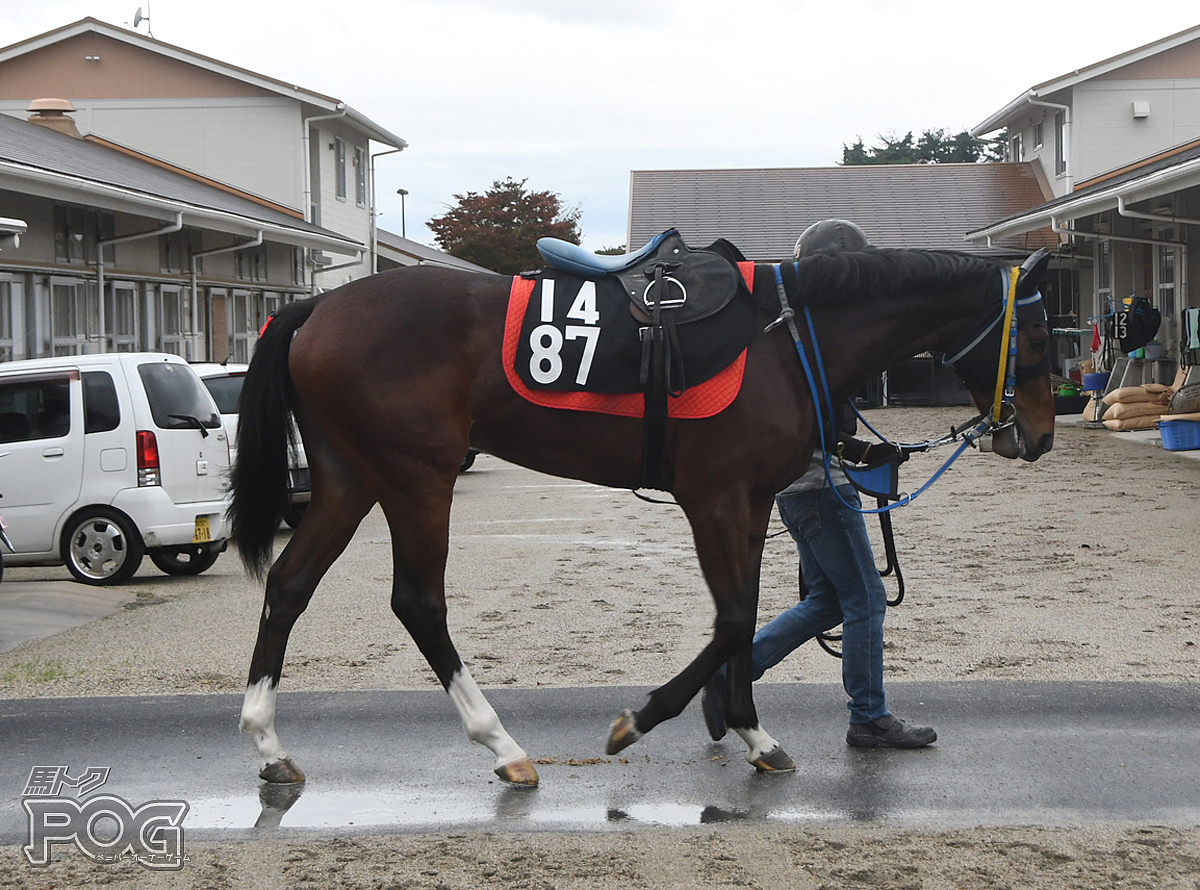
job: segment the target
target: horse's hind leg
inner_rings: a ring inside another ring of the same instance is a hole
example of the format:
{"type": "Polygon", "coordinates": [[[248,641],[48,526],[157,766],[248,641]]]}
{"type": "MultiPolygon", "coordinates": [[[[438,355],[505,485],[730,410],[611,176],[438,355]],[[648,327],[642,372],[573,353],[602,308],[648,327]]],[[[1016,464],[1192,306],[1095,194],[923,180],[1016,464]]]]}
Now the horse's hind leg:
{"type": "Polygon", "coordinates": [[[363,518],[374,504],[374,498],[357,482],[332,485],[314,475],[313,498],[300,525],[268,574],[258,635],[252,659],[241,716],[241,729],[253,740],[260,757],[260,778],[273,783],[296,783],[304,781],[304,775],[283,749],[274,727],[276,694],[282,671],[287,643],[292,627],[306,608],[319,581],[349,543],[363,518]]]}
{"type": "Polygon", "coordinates": [[[381,500],[392,531],[394,562],[394,579],[391,606],[432,668],[457,709],[468,739],[489,748],[496,758],[493,772],[504,781],[515,785],[536,786],[539,780],[537,773],[526,753],[509,735],[460,658],[447,628],[444,580],[448,543],[451,483],[442,496],[426,490],[426,497],[414,502],[413,490],[381,500]]]}

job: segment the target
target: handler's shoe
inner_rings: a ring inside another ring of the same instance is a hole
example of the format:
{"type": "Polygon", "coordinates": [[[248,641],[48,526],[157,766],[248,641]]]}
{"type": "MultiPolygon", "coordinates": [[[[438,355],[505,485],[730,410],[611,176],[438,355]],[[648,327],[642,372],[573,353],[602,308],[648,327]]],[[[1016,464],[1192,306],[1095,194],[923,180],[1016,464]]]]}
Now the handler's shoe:
{"type": "Polygon", "coordinates": [[[719,673],[708,681],[701,694],[701,705],[706,727],[713,741],[720,741],[727,733],[724,704],[725,690],[725,683],[723,674],[719,673]]]}
{"type": "Polygon", "coordinates": [[[862,724],[850,724],[846,738],[847,744],[856,747],[883,748],[919,748],[930,744],[936,740],[937,734],[932,727],[909,725],[904,721],[891,715],[886,715],[871,722],[862,724]]]}

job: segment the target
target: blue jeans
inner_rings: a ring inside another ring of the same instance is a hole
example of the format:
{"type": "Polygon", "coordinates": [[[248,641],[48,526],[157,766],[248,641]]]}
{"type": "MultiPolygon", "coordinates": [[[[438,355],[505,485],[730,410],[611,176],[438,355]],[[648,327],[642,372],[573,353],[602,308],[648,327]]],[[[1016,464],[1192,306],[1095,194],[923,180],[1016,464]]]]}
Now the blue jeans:
{"type": "MultiPolygon", "coordinates": [[[[886,607],[886,591],[876,567],[863,516],[843,504],[828,485],[820,491],[777,495],[777,504],[781,518],[795,539],[807,592],[806,598],[777,616],[753,637],[752,666],[754,680],[806,641],[841,624],[843,684],[849,698],[850,724],[870,722],[888,714],[883,686],[883,626],[886,607]]],[[[850,505],[861,506],[858,492],[848,483],[836,489],[850,505]]]]}

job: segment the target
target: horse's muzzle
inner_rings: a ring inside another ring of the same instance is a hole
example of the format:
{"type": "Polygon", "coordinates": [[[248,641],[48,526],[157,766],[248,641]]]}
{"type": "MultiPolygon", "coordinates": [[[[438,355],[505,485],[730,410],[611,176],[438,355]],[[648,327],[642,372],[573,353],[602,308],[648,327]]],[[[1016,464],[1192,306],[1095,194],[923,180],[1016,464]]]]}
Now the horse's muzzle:
{"type": "Polygon", "coordinates": [[[1033,462],[1053,448],[1053,431],[1048,432],[1036,437],[1030,435],[1022,428],[1019,421],[1004,424],[993,431],[991,442],[991,450],[998,455],[1010,459],[1020,459],[1033,462]]]}

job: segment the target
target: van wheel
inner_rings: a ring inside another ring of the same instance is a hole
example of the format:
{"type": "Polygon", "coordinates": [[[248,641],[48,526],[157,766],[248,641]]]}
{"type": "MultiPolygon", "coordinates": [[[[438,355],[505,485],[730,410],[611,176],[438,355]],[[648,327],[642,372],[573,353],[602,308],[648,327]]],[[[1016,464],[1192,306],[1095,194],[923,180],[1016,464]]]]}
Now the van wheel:
{"type": "Polygon", "coordinates": [[[153,564],[166,574],[185,576],[197,575],[212,567],[221,552],[207,544],[195,544],[176,547],[157,548],[147,552],[153,564]]]}
{"type": "Polygon", "coordinates": [[[73,576],[81,582],[92,585],[119,584],[129,581],[140,565],[146,550],[140,536],[127,518],[115,511],[96,506],[74,517],[64,531],[61,544],[61,556],[73,576]]]}

